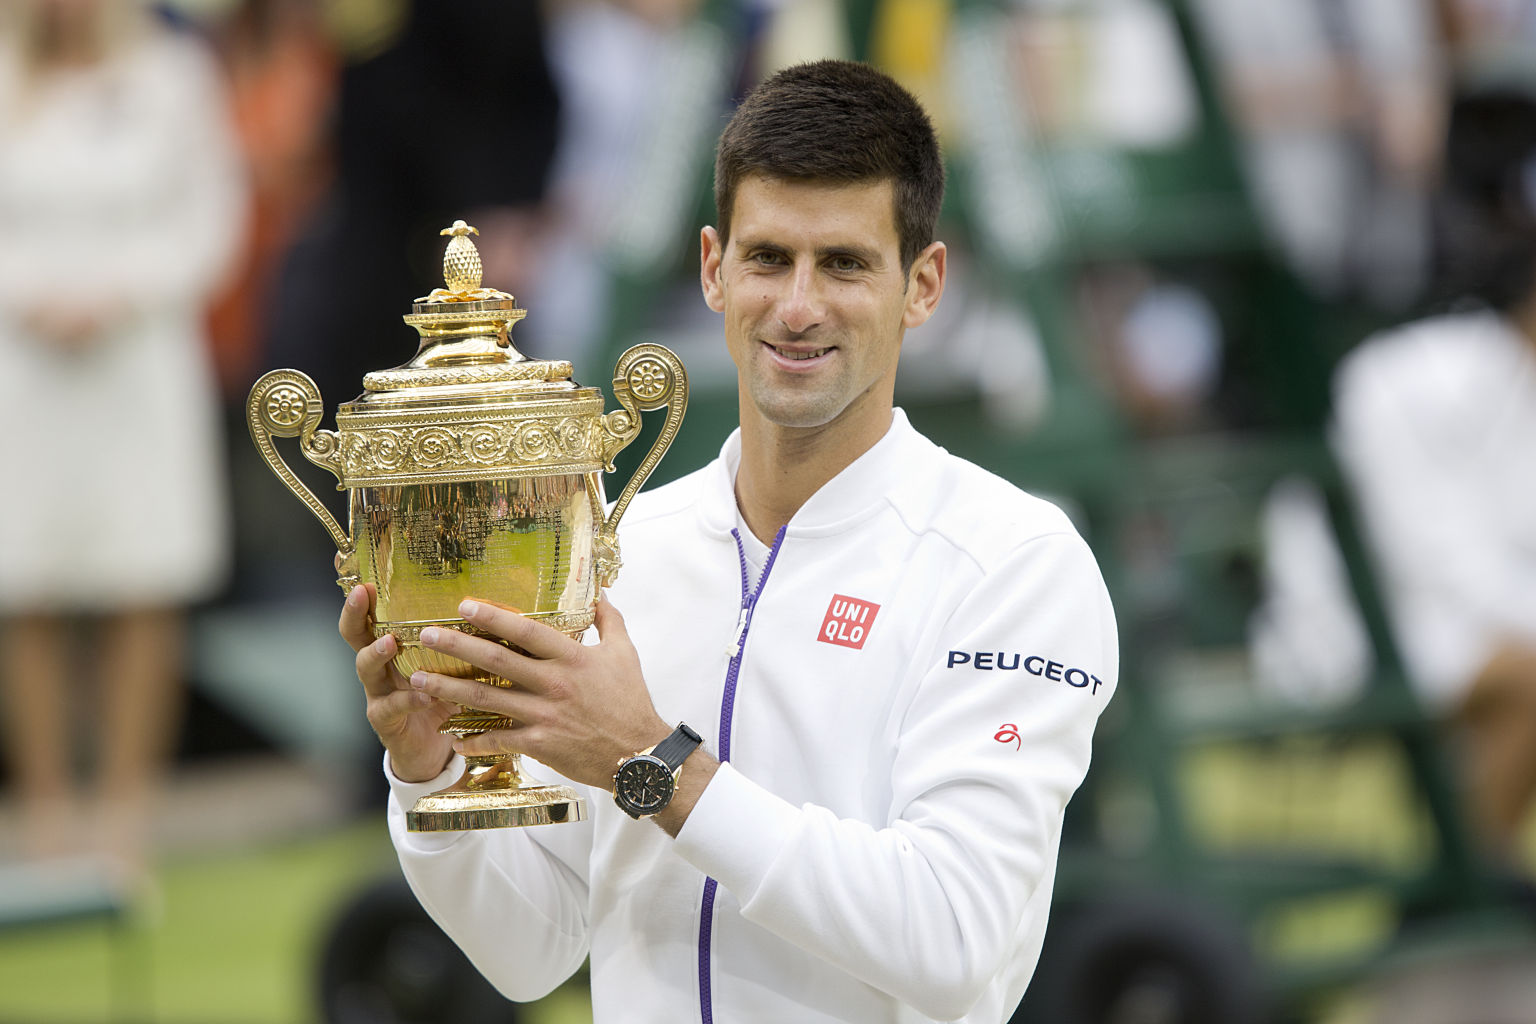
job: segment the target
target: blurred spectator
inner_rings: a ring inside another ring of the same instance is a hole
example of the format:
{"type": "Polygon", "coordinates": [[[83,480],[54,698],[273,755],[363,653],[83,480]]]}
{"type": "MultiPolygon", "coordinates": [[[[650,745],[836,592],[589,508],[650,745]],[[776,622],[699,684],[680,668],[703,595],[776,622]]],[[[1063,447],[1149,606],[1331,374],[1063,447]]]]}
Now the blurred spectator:
{"type": "Polygon", "coordinates": [[[639,165],[656,132],[667,81],[665,69],[677,66],[685,40],[681,31],[698,6],[700,0],[563,0],[550,6],[548,47],[551,71],[561,97],[558,136],[549,176],[547,231],[540,237],[529,286],[530,317],[519,329],[519,345],[548,357],[572,360],[579,380],[598,377],[607,369],[590,361],[606,329],[610,299],[610,270],[606,260],[626,203],[658,200],[635,195],[639,165]]]}
{"type": "Polygon", "coordinates": [[[218,399],[200,325],[205,304],[238,241],[243,185],[216,67],[197,44],[171,32],[134,4],[109,0],[13,0],[0,10],[7,23],[0,40],[0,408],[8,443],[0,447],[0,619],[6,751],[24,804],[26,838],[39,853],[78,849],[94,840],[133,871],[145,854],[151,796],[178,725],[184,607],[218,586],[227,554],[218,399]],[[93,747],[97,807],[88,812],[71,779],[81,743],[93,747]],[[85,703],[75,704],[81,675],[100,684],[85,703]]]}
{"type": "Polygon", "coordinates": [[[1536,451],[1536,97],[1514,93],[1488,93],[1459,100],[1452,113],[1446,171],[1448,205],[1456,230],[1446,234],[1446,277],[1466,283],[1462,291],[1482,305],[1417,322],[1370,339],[1353,352],[1338,374],[1334,441],[1364,510],[1365,521],[1381,562],[1396,629],[1410,668],[1430,706],[1448,711],[1464,736],[1473,811],[1498,850],[1509,854],[1536,789],[1536,478],[1531,457],[1536,451]]]}
{"type": "Polygon", "coordinates": [[[1225,344],[1221,322],[1213,304],[1199,287],[1175,279],[1163,280],[1150,265],[1128,262],[1107,264],[1083,275],[1079,284],[1080,306],[1084,312],[1086,341],[1118,403],[1138,433],[1157,436],[1209,429],[1216,420],[1215,403],[1225,344]]]}
{"type": "Polygon", "coordinates": [[[1434,0],[1199,0],[1193,5],[1212,48],[1228,112],[1237,127],[1257,206],[1288,265],[1318,294],[1362,296],[1385,308],[1400,309],[1418,298],[1425,283],[1429,248],[1428,202],[1442,134],[1447,81],[1444,42],[1434,0]]]}
{"type": "MultiPolygon", "coordinates": [[[[1536,473],[1531,472],[1536,443],[1536,94],[1502,91],[1472,94],[1455,102],[1448,134],[1438,278],[1465,297],[1454,309],[1375,336],[1358,345],[1337,371],[1332,441],[1361,509],[1396,635],[1411,679],[1428,709],[1449,721],[1459,741],[1471,810],[1494,856],[1514,861],[1519,830],[1536,796],[1536,473]]],[[[1338,677],[1341,664],[1363,668],[1354,608],[1342,595],[1343,575],[1332,546],[1304,526],[1305,511],[1293,493],[1281,493],[1272,509],[1287,526],[1269,530],[1268,545],[1276,585],[1255,640],[1268,677],[1320,694],[1345,695],[1356,680],[1338,677]]]]}
{"type": "Polygon", "coordinates": [[[1499,74],[1513,69],[1530,68],[1536,56],[1536,5],[1529,0],[1438,0],[1439,14],[1453,62],[1461,79],[1474,80],[1485,74],[1499,74]]]}
{"type": "Polygon", "coordinates": [[[217,369],[226,400],[241,408],[257,371],[279,264],[331,180],[330,126],[338,75],[337,61],[314,0],[243,0],[218,23],[214,33],[228,82],[232,116],[243,160],[250,177],[248,232],[231,279],[213,302],[209,327],[217,369]]]}

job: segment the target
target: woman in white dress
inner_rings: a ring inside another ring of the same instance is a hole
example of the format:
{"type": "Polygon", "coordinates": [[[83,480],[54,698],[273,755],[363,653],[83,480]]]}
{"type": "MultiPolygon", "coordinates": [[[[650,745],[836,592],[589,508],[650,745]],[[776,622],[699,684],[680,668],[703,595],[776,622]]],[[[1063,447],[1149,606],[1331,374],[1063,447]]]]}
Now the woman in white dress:
{"type": "Polygon", "coordinates": [[[150,796],[176,732],[180,699],[183,608],[217,588],[224,574],[228,535],[217,396],[202,333],[203,307],[238,243],[245,193],[216,67],[195,40],[176,34],[128,0],[12,0],[0,10],[0,113],[0,480],[0,675],[4,682],[3,735],[25,816],[24,834],[37,852],[59,852],[98,842],[133,865],[142,858],[150,796]],[[84,746],[98,781],[88,809],[71,777],[84,746]],[[75,681],[92,676],[101,688],[77,701],[75,681]]]}

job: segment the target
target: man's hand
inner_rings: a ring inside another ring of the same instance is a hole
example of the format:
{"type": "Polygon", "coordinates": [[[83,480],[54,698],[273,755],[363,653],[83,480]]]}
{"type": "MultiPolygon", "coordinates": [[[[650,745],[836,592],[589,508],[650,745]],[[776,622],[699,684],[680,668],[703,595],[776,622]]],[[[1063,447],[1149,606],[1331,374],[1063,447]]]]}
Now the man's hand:
{"type": "Polygon", "coordinates": [[[403,782],[424,782],[442,773],[452,755],[452,739],[437,730],[458,708],[412,688],[396,668],[393,660],[399,649],[395,636],[387,634],[375,641],[371,627],[377,594],[371,583],[355,587],[347,597],[339,622],[340,634],[357,653],[356,672],[366,692],[366,712],[368,721],[389,753],[391,771],[403,782]]]}
{"type": "Polygon", "coordinates": [[[420,640],[427,647],[467,662],[513,683],[511,688],[500,688],[474,681],[421,671],[413,674],[409,685],[423,695],[508,716],[513,726],[465,738],[454,745],[463,754],[524,753],[574,781],[609,790],[619,760],[663,740],[673,729],[655,710],[643,678],[638,657],[618,611],[603,598],[596,609],[599,643],[587,646],[542,623],[482,601],[465,601],[458,610],[469,623],[522,649],[524,655],[487,639],[447,629],[424,629],[420,640]]]}

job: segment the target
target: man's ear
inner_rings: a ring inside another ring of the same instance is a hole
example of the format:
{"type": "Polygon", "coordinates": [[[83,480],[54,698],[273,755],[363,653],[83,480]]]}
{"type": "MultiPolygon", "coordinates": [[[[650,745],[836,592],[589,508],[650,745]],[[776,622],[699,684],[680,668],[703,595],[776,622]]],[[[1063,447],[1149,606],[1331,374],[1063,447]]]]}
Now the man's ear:
{"type": "Polygon", "coordinates": [[[700,281],[706,303],[710,309],[716,312],[724,312],[724,288],[721,276],[721,266],[724,246],[715,228],[711,226],[704,226],[701,231],[701,258],[700,281]]]}
{"type": "Polygon", "coordinates": [[[903,323],[906,328],[914,328],[920,326],[930,318],[942,297],[947,270],[947,250],[944,242],[934,241],[927,246],[914,261],[909,277],[903,323]]]}

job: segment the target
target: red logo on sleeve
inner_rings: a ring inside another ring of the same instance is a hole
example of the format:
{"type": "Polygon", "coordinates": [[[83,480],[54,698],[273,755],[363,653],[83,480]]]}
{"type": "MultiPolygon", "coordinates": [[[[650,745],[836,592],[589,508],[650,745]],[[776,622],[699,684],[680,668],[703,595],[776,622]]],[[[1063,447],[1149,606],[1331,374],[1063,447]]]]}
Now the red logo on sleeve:
{"type": "Polygon", "coordinates": [[[880,606],[876,604],[840,595],[833,595],[818,635],[817,640],[861,650],[868,635],[880,606]]]}

